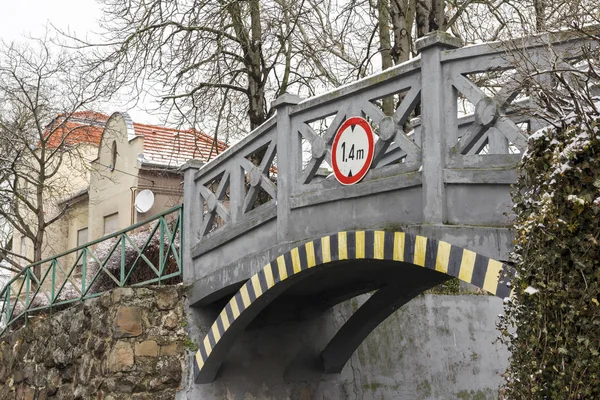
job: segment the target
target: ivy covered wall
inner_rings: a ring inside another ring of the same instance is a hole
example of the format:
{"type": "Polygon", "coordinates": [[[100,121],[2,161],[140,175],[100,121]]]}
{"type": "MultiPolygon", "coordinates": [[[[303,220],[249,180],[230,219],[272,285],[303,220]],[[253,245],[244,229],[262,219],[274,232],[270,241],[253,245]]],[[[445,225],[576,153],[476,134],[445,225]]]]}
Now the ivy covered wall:
{"type": "Polygon", "coordinates": [[[502,333],[511,353],[511,365],[506,374],[506,383],[501,390],[505,399],[600,399],[600,141],[600,116],[591,112],[572,114],[563,120],[562,125],[542,130],[532,136],[521,166],[521,175],[513,194],[516,217],[516,248],[514,257],[517,276],[514,280],[515,299],[507,304],[507,315],[501,322],[502,333]]]}

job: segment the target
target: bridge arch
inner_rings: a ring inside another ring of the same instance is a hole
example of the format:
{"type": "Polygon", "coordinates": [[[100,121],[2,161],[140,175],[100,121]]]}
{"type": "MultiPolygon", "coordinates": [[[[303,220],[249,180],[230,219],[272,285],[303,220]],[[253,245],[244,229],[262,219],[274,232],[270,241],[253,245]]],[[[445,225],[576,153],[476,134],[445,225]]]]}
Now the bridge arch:
{"type": "MultiPolygon", "coordinates": [[[[229,350],[238,336],[264,308],[294,284],[340,261],[355,260],[376,260],[393,262],[396,267],[416,266],[437,274],[437,280],[431,280],[436,284],[453,277],[474,285],[500,298],[511,297],[511,290],[508,281],[513,269],[501,262],[443,241],[409,233],[372,230],[339,232],[306,242],[282,254],[251,277],[230,300],[222,310],[201,343],[195,357],[194,367],[196,383],[208,383],[213,381],[229,350]]],[[[321,353],[324,372],[339,373],[352,354],[373,329],[398,308],[421,292],[422,287],[398,297],[397,283],[391,282],[378,290],[342,327],[321,353]]]]}

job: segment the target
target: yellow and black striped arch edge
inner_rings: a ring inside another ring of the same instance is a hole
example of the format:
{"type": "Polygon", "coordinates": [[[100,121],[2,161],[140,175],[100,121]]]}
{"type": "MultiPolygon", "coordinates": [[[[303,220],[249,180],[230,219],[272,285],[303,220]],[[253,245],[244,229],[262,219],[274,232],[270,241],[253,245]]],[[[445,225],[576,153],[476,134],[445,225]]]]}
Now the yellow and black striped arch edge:
{"type": "Polygon", "coordinates": [[[232,324],[252,303],[255,299],[263,295],[274,286],[290,277],[314,267],[334,261],[349,259],[371,259],[392,260],[411,264],[445,273],[481,288],[501,298],[510,297],[512,293],[508,283],[513,273],[512,267],[469,250],[427,237],[398,232],[365,230],[341,232],[304,243],[280,256],[268,264],[248,280],[226,305],[203,339],[195,356],[195,372],[197,376],[209,359],[212,351],[232,324]]]}

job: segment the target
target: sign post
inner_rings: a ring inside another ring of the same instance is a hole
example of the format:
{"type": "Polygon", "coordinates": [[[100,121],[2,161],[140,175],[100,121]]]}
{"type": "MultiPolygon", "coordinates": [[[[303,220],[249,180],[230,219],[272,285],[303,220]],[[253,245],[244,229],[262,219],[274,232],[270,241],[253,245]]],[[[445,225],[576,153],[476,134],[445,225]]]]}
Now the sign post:
{"type": "Polygon", "coordinates": [[[374,154],[374,138],[372,129],[368,122],[362,117],[351,117],[342,124],[335,135],[332,147],[332,165],[335,177],[338,181],[344,185],[352,185],[360,181],[367,173],[371,165],[374,154]]]}

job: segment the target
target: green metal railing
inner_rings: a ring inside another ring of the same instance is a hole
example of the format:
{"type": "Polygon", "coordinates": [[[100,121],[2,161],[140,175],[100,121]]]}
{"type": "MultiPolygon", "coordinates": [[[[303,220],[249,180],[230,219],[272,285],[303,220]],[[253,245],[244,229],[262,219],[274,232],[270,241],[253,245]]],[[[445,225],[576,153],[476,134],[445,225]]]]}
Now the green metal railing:
{"type": "Polygon", "coordinates": [[[16,321],[32,312],[68,304],[99,296],[105,291],[115,287],[138,286],[156,283],[160,284],[182,275],[183,205],[178,205],[151,218],[109,235],[44,260],[28,265],[11,279],[0,291],[0,336],[16,321]],[[69,266],[66,270],[63,265],[69,266]]]}

